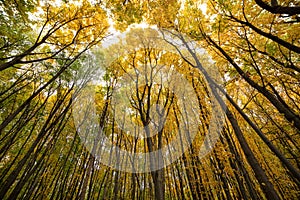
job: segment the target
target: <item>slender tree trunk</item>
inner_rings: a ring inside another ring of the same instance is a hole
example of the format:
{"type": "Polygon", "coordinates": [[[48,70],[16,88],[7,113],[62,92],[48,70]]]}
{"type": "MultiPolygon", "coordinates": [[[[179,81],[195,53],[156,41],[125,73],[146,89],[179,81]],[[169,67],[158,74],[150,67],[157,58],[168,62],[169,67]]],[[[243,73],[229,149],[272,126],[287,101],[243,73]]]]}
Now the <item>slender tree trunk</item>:
{"type": "Polygon", "coordinates": [[[267,199],[274,200],[279,200],[280,198],[274,188],[272,183],[269,180],[267,176],[257,160],[254,155],[242,133],[237,122],[232,113],[228,110],[227,109],[226,114],[227,116],[232,125],[235,134],[239,142],[247,160],[253,170],[258,181],[267,199]]]}

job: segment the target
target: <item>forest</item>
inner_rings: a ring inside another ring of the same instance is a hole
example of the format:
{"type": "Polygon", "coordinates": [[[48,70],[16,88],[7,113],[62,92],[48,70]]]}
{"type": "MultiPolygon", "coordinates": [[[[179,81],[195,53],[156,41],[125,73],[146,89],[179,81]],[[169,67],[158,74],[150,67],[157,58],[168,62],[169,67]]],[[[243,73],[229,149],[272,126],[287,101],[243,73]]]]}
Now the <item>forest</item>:
{"type": "Polygon", "coordinates": [[[300,2],[296,0],[67,0],[0,0],[0,199],[82,200],[173,199],[186,200],[235,199],[300,200],[300,2]]]}

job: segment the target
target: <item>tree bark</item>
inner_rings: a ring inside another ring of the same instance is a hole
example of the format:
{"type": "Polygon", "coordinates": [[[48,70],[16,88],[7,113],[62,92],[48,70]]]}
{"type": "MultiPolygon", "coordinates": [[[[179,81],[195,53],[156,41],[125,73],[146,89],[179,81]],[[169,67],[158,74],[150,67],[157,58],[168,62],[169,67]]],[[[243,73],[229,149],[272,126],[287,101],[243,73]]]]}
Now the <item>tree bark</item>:
{"type": "Polygon", "coordinates": [[[293,15],[300,14],[300,8],[299,6],[289,7],[275,5],[271,5],[271,6],[263,1],[264,0],[255,0],[256,4],[260,6],[262,8],[274,14],[286,14],[293,15]]]}

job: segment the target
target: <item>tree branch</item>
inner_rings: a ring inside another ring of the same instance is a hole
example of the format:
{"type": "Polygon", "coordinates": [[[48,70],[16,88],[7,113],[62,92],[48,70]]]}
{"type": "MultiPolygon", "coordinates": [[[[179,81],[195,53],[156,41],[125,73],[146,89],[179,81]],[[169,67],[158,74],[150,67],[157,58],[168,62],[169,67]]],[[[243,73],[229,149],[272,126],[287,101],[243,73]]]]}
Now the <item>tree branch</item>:
{"type": "Polygon", "coordinates": [[[286,14],[293,15],[300,14],[300,7],[298,6],[293,7],[283,6],[272,6],[268,4],[261,0],[255,0],[256,4],[260,6],[262,8],[274,14],[286,14]]]}

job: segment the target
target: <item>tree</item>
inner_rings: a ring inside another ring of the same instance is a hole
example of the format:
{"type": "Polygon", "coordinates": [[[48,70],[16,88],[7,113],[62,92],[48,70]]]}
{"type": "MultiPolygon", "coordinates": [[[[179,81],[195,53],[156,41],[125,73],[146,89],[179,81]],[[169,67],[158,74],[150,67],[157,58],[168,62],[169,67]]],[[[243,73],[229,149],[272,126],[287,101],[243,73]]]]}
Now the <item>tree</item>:
{"type": "Polygon", "coordinates": [[[299,199],[300,112],[299,91],[299,5],[297,1],[263,0],[242,1],[238,0],[189,0],[185,1],[165,0],[152,1],[134,0],[91,1],[87,0],[66,1],[2,0],[0,6],[0,199],[7,199],[299,199]],[[223,123],[216,135],[210,135],[212,121],[223,123]],[[140,153],[153,153],[153,156],[145,157],[149,162],[139,159],[140,153]],[[224,115],[215,113],[215,106],[223,108],[224,115]],[[209,149],[205,157],[200,151],[204,149],[209,149]],[[111,32],[114,40],[107,40],[111,32]],[[106,140],[113,146],[107,147],[106,140]],[[162,34],[166,40],[159,39],[162,34]],[[108,42],[110,47],[104,51],[108,42]],[[120,35],[118,41],[115,36],[120,35]]]}

